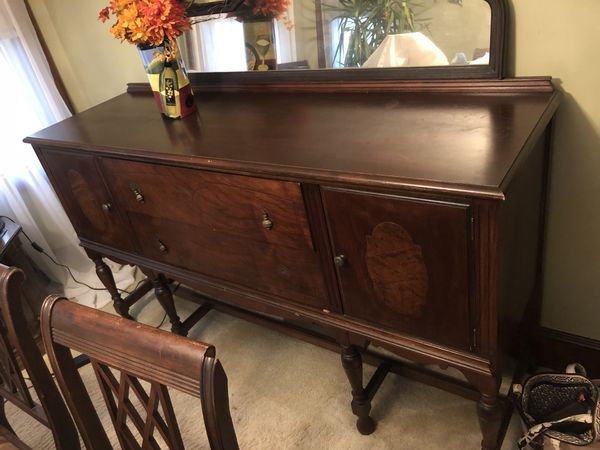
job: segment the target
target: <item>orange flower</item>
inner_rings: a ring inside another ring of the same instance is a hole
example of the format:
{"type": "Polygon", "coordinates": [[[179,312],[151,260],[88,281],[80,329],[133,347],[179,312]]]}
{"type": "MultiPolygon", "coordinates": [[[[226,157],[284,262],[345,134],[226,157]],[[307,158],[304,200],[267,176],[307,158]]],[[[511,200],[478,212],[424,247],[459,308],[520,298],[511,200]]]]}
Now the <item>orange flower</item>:
{"type": "Polygon", "coordinates": [[[114,14],[118,13],[127,6],[132,3],[136,1],[134,0],[111,0],[109,7],[114,14]]]}
{"type": "Polygon", "coordinates": [[[176,50],[176,38],[191,27],[191,21],[186,15],[186,8],[176,0],[111,0],[110,5],[100,11],[99,20],[105,22],[111,14],[117,18],[110,30],[113,36],[123,41],[127,41],[136,45],[150,45],[155,46],[164,45],[168,48],[165,52],[167,58],[171,58],[176,50]]]}

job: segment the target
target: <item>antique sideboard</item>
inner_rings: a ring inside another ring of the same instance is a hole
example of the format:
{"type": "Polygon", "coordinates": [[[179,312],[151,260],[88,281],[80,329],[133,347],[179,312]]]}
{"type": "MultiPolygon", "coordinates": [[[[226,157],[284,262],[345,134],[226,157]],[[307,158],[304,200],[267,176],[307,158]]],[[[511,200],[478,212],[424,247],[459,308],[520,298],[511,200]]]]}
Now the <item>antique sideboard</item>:
{"type": "Polygon", "coordinates": [[[342,361],[352,387],[352,407],[362,434],[373,432],[375,425],[368,413],[377,382],[363,386],[360,343],[373,342],[409,360],[458,369],[481,394],[479,406],[484,448],[496,448],[499,414],[498,388],[503,359],[529,305],[539,305],[545,209],[553,116],[560,98],[548,77],[500,80],[434,81],[382,83],[377,89],[286,86],[279,89],[208,89],[198,95],[198,114],[175,122],[161,118],[149,93],[137,88],[26,138],[32,144],[102,281],[111,292],[117,311],[128,318],[128,307],[153,286],[176,331],[183,334],[207,311],[204,305],[188,321],[179,320],[168,284],[173,279],[193,288],[207,303],[224,304],[274,318],[319,325],[341,345],[342,361]],[[138,292],[122,299],[102,256],[140,266],[149,277],[138,292]]]}

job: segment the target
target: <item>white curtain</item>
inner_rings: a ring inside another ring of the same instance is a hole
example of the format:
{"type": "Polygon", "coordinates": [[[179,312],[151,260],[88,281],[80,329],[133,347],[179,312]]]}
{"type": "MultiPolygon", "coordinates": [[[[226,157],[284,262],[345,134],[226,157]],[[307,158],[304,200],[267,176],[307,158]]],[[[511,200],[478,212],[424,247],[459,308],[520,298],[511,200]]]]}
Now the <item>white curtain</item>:
{"type": "MultiPolygon", "coordinates": [[[[202,21],[193,25],[192,29],[184,34],[180,41],[187,68],[194,71],[213,72],[247,71],[246,54],[243,23],[233,18],[215,15],[209,20],[202,21]]],[[[276,56],[278,64],[296,61],[295,34],[294,29],[288,30],[283,21],[276,21],[275,33],[276,37],[276,56]]],[[[290,15],[293,10],[290,6],[290,15]]]]}
{"type": "MultiPolygon", "coordinates": [[[[295,28],[288,29],[283,20],[277,20],[275,23],[276,46],[277,60],[278,63],[288,63],[296,61],[296,49],[295,28]]],[[[289,7],[288,14],[289,20],[293,20],[293,8],[289,7]]]]}
{"type": "MultiPolygon", "coordinates": [[[[32,148],[22,142],[23,137],[71,116],[55,85],[47,62],[28,14],[23,0],[0,0],[0,85],[2,89],[2,105],[0,112],[0,215],[9,216],[22,226],[25,232],[54,258],[71,267],[77,279],[95,287],[101,287],[91,263],[79,246],[75,233],[48,181],[32,148]]],[[[68,276],[66,270],[55,265],[47,258],[28,247],[24,246],[40,268],[65,287],[65,296],[76,297],[78,302],[102,308],[111,298],[106,291],[94,291],[75,283],[68,276]]],[[[133,283],[133,269],[113,265],[119,286],[123,288],[133,283]]]]}
{"type": "Polygon", "coordinates": [[[243,29],[241,23],[232,18],[224,18],[199,22],[193,26],[192,30],[186,33],[186,45],[188,49],[187,56],[192,59],[188,60],[188,68],[207,72],[228,71],[247,71],[243,29]]]}

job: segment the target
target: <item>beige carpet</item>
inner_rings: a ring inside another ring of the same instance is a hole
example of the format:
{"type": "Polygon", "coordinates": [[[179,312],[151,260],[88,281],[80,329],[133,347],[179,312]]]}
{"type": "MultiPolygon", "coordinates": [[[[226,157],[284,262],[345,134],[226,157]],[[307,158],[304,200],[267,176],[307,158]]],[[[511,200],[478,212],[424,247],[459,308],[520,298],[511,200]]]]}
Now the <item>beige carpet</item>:
{"type": "MultiPolygon", "coordinates": [[[[262,450],[281,449],[371,450],[384,449],[402,450],[425,449],[463,450],[479,448],[480,436],[474,402],[391,374],[387,378],[374,400],[372,414],[378,422],[377,430],[371,436],[362,436],[355,430],[355,420],[350,409],[350,390],[337,354],[244,321],[212,311],[191,331],[190,337],[213,343],[229,377],[231,411],[241,448],[262,450]]],[[[172,393],[187,449],[206,449],[199,401],[183,394],[172,393]]],[[[42,427],[9,405],[7,413],[18,435],[34,449],[54,449],[50,434],[42,427]]],[[[164,315],[155,301],[143,301],[131,311],[141,322],[156,326],[164,315]]],[[[519,431],[518,420],[513,418],[503,449],[513,449],[519,431]]],[[[81,370],[87,384],[94,389],[97,404],[102,404],[89,366],[81,370]]],[[[178,300],[178,309],[184,319],[194,306],[178,300]]],[[[108,427],[108,416],[103,406],[100,412],[108,427]]],[[[366,366],[367,377],[375,368],[366,366]]],[[[169,328],[166,321],[162,328],[169,328]]]]}

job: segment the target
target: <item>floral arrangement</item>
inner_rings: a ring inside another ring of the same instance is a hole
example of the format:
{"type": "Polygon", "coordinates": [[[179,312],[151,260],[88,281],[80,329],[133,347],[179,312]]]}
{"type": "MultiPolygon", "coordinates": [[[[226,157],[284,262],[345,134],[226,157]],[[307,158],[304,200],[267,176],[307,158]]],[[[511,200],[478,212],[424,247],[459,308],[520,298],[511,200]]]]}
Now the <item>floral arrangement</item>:
{"type": "Polygon", "coordinates": [[[177,50],[176,39],[185,31],[191,28],[192,22],[190,18],[186,16],[186,7],[177,0],[111,0],[109,5],[101,10],[98,18],[104,23],[112,15],[117,20],[112,26],[110,30],[113,36],[123,41],[127,41],[137,46],[156,46],[165,45],[164,57],[168,60],[173,58],[177,50]]]}
{"type": "Polygon", "coordinates": [[[283,19],[291,3],[291,0],[246,0],[246,5],[252,9],[253,14],[257,15],[261,14],[268,17],[273,17],[276,19],[283,19]]]}

